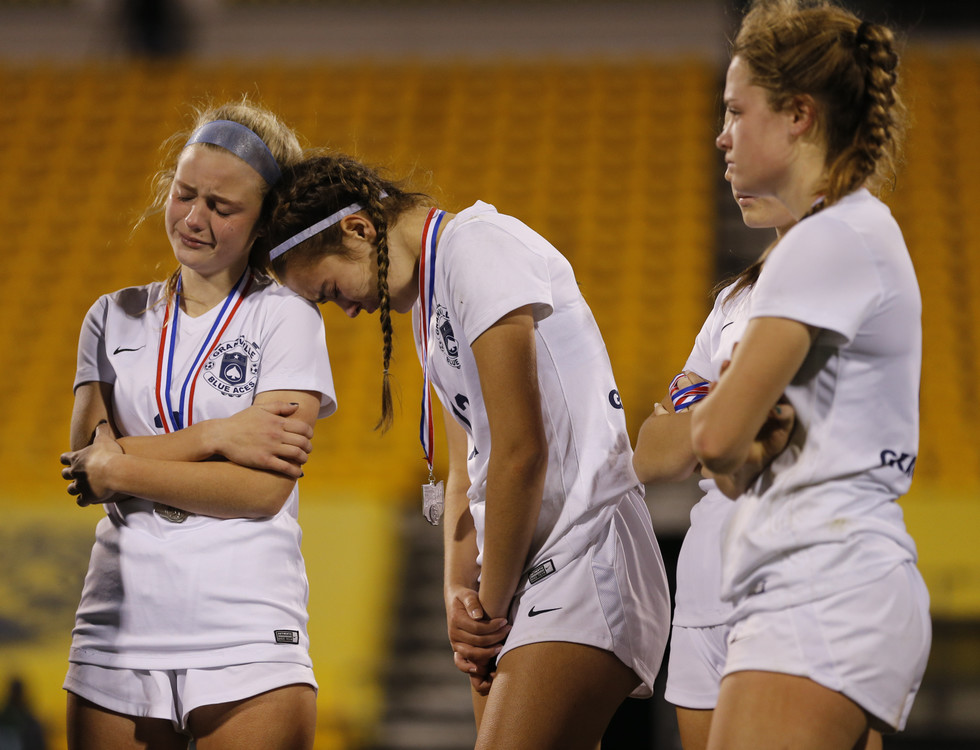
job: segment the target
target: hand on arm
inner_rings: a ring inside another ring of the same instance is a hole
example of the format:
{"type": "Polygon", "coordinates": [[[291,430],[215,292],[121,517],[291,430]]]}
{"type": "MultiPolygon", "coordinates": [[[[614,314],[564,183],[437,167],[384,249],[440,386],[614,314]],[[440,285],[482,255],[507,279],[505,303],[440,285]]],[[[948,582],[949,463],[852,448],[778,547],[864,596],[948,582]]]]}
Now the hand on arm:
{"type": "MultiPolygon", "coordinates": [[[[699,404],[694,404],[679,412],[674,411],[671,396],[667,394],[662,402],[654,405],[654,412],[642,423],[638,436],[633,458],[633,465],[639,479],[644,482],[658,482],[679,481],[686,478],[699,467],[691,445],[691,413],[699,404]]],[[[693,372],[684,372],[677,383],[680,388],[703,382],[704,378],[693,372]]]]}
{"type": "Polygon", "coordinates": [[[795,411],[788,401],[783,397],[771,411],[757,436],[750,445],[745,462],[731,474],[712,474],[709,470],[704,470],[704,475],[715,479],[716,485],[730,499],[737,499],[788,445],[796,423],[795,411]]]}
{"type": "Polygon", "coordinates": [[[780,403],[784,392],[806,358],[816,331],[799,322],[782,318],[758,318],[751,321],[727,368],[692,417],[692,445],[695,454],[709,475],[736,475],[747,462],[758,459],[760,450],[764,453],[776,446],[783,435],[787,438],[792,425],[782,424],[785,415],[774,415],[774,407],[780,403]],[[773,416],[778,417],[767,437],[762,429],[773,416]]]}
{"type": "Polygon", "coordinates": [[[478,694],[487,695],[493,678],[493,661],[511,627],[504,616],[492,620],[486,616],[478,594],[479,568],[476,563],[477,554],[476,533],[467,498],[469,483],[466,467],[467,441],[465,433],[449,413],[444,411],[449,455],[449,474],[446,485],[445,514],[443,519],[445,550],[444,592],[449,640],[453,649],[455,666],[470,677],[473,688],[478,694]]]}
{"type": "MultiPolygon", "coordinates": [[[[70,448],[75,452],[81,451],[95,442],[99,425],[105,425],[100,431],[103,435],[101,449],[113,450],[105,444],[105,439],[113,443],[113,437],[117,434],[111,422],[112,384],[92,381],[79,385],[75,390],[70,430],[70,448]]],[[[82,506],[98,502],[113,502],[125,500],[129,496],[106,494],[100,491],[98,498],[91,490],[88,483],[87,468],[84,464],[78,467],[81,482],[76,482],[71,468],[62,470],[62,476],[70,482],[67,492],[78,497],[77,504],[82,506]]],[[[65,456],[71,454],[63,454],[62,463],[66,465],[65,456]]],[[[81,455],[78,460],[83,461],[88,455],[81,455]]]]}
{"type": "Polygon", "coordinates": [[[114,456],[123,455],[122,448],[114,438],[110,427],[107,421],[102,421],[96,426],[91,444],[79,450],[63,454],[61,460],[68,467],[62,470],[62,475],[69,483],[67,490],[70,495],[77,496],[76,502],[80,506],[110,501],[122,500],[125,496],[114,495],[102,481],[105,474],[105,465],[114,456]]]}
{"type": "MultiPolygon", "coordinates": [[[[300,471],[298,464],[288,473],[252,468],[225,461],[206,461],[194,459],[173,459],[184,449],[187,455],[199,455],[192,449],[200,445],[193,434],[181,442],[178,431],[167,444],[166,458],[161,458],[151,450],[155,437],[129,442],[126,453],[111,449],[103,439],[84,453],[74,452],[63,454],[62,463],[69,467],[62,474],[69,480],[84,465],[86,491],[82,497],[104,502],[113,493],[121,493],[163,503],[190,512],[218,517],[264,517],[276,514],[289,495],[300,471]],[[130,444],[136,452],[129,452],[130,444]]],[[[300,421],[311,431],[319,409],[319,394],[305,392],[283,391],[262,394],[256,399],[257,403],[273,404],[281,401],[298,404],[290,419],[300,421]]]]}
{"type": "Polygon", "coordinates": [[[219,455],[238,465],[275,472],[298,479],[312,449],[313,428],[308,421],[296,415],[300,404],[279,399],[275,394],[266,392],[258,395],[253,405],[229,417],[198,422],[184,429],[163,435],[123,437],[119,441],[127,454],[163,460],[184,461],[203,461],[219,455]]]}

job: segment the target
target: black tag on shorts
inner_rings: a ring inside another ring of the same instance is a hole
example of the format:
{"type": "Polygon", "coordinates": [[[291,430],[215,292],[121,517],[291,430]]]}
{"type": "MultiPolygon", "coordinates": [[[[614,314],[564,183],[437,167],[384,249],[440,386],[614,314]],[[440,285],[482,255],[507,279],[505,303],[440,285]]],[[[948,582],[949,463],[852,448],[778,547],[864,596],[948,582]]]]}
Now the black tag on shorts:
{"type": "Polygon", "coordinates": [[[551,559],[549,559],[531,569],[528,573],[528,580],[530,584],[534,584],[555,572],[556,568],[551,559]]]}

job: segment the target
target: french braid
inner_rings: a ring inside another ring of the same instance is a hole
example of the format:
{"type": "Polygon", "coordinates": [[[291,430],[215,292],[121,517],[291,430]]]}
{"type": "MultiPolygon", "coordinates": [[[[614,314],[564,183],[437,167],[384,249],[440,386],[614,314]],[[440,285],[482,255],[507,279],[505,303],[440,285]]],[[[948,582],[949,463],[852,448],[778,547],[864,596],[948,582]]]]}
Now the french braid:
{"type": "Polygon", "coordinates": [[[388,235],[388,221],[381,199],[382,192],[386,192],[383,183],[374,172],[355,161],[337,159],[337,181],[348,191],[357,197],[374,226],[377,234],[377,251],[379,307],[379,316],[383,339],[383,365],[381,415],[374,428],[384,433],[389,429],[393,421],[393,411],[389,369],[392,351],[393,328],[391,320],[388,282],[389,260],[388,235]]]}
{"type": "MultiPolygon", "coordinates": [[[[268,249],[343,207],[356,203],[361,205],[375,229],[378,272],[379,316],[383,340],[383,367],[381,415],[375,427],[385,433],[393,423],[393,405],[391,391],[390,365],[393,348],[393,332],[388,281],[389,255],[388,228],[392,219],[407,208],[429,200],[424,194],[406,192],[396,183],[384,179],[373,169],[349,156],[334,153],[314,156],[287,170],[278,193],[278,202],[272,213],[271,229],[260,245],[268,264],[268,249]]],[[[271,262],[271,271],[281,278],[288,264],[299,266],[310,263],[327,254],[342,252],[342,232],[339,225],[334,225],[271,262]]]]}
{"type": "MultiPolygon", "coordinates": [[[[898,57],[894,34],[882,25],[864,22],[852,13],[825,0],[757,0],[751,6],[734,41],[732,54],[748,62],[754,83],[766,89],[771,107],[777,110],[788,105],[795,95],[811,95],[820,109],[820,124],[827,146],[826,173],[820,192],[824,196],[800,220],[815,214],[863,186],[875,189],[895,178],[908,114],[898,92],[898,57]]],[[[765,254],[739,274],[716,285],[715,293],[734,281],[736,292],[755,284],[770,246],[765,254]]]]}

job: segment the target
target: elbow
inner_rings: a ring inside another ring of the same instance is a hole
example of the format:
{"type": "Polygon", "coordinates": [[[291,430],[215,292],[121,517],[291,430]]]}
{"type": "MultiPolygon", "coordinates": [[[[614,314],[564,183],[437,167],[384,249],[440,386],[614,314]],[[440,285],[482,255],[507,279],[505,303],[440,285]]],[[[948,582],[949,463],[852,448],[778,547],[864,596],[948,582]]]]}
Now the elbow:
{"type": "Polygon", "coordinates": [[[547,471],[548,459],[548,453],[547,446],[543,441],[539,444],[536,444],[533,450],[528,451],[521,456],[516,467],[520,471],[527,477],[532,480],[539,479],[542,481],[547,471]]]}
{"type": "Polygon", "coordinates": [[[512,476],[518,477],[529,486],[538,482],[542,482],[547,470],[548,458],[548,450],[546,441],[543,437],[539,440],[530,440],[511,446],[509,450],[500,451],[505,455],[499,457],[503,459],[501,463],[512,476]]]}
{"type": "Polygon", "coordinates": [[[266,492],[258,494],[247,515],[250,518],[257,519],[274,517],[280,512],[289,498],[295,485],[295,481],[277,478],[266,492]]]}
{"type": "Polygon", "coordinates": [[[727,438],[724,431],[714,428],[703,420],[698,420],[696,413],[692,425],[691,439],[694,455],[700,464],[709,471],[716,474],[725,474],[730,473],[740,466],[739,446],[727,438]]]}
{"type": "Polygon", "coordinates": [[[690,412],[685,412],[672,414],[658,413],[664,411],[657,405],[659,410],[655,410],[653,414],[645,420],[638,433],[632,460],[633,469],[638,479],[642,482],[648,484],[676,482],[686,479],[695,470],[697,463],[692,451],[690,433],[690,412]]]}
{"type": "Polygon", "coordinates": [[[672,456],[662,455],[655,457],[649,457],[640,452],[635,452],[633,458],[633,467],[638,479],[645,484],[667,483],[680,481],[686,479],[694,469],[696,462],[692,455],[688,461],[676,459],[672,456]]]}
{"type": "Polygon", "coordinates": [[[633,468],[636,475],[639,480],[644,483],[653,483],[659,481],[657,474],[655,463],[648,463],[639,453],[634,453],[632,461],[633,468]]]}

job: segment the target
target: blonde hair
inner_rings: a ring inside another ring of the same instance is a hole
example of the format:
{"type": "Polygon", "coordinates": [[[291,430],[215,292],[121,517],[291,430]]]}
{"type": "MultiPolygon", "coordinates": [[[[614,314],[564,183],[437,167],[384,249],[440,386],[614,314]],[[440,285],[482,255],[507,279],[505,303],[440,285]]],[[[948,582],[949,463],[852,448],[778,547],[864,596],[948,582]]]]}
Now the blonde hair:
{"type": "MultiPolygon", "coordinates": [[[[194,108],[194,120],[191,128],[179,131],[166,140],[161,147],[163,154],[161,167],[152,178],[151,203],[139,218],[134,229],[139,227],[145,220],[163,211],[166,205],[176,171],[177,162],[190,136],[199,128],[211,122],[225,120],[238,123],[250,129],[266,144],[280,168],[284,169],[300,161],[303,155],[303,150],[296,132],[289,127],[273,112],[243,96],[241,100],[217,105],[205,104],[194,108]]],[[[270,187],[263,182],[263,204],[258,223],[259,234],[263,234],[271,212],[273,202],[270,187]]],[[[180,270],[176,269],[167,280],[167,299],[171,298],[175,292],[180,270]]],[[[261,255],[257,256],[253,245],[249,261],[253,267],[261,267],[261,255]]],[[[221,147],[205,143],[200,145],[206,148],[217,149],[221,147]]]]}

